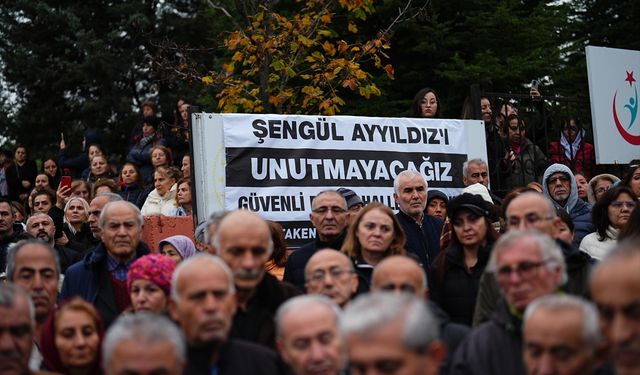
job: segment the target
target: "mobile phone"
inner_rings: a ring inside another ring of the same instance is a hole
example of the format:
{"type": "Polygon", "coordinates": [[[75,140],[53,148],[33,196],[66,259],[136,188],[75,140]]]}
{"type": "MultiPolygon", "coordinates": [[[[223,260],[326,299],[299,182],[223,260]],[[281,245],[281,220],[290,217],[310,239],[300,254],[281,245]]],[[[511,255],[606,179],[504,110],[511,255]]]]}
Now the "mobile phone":
{"type": "Polygon", "coordinates": [[[72,181],[71,176],[63,175],[65,176],[61,176],[60,185],[60,187],[64,186],[71,187],[71,183],[72,181]]]}

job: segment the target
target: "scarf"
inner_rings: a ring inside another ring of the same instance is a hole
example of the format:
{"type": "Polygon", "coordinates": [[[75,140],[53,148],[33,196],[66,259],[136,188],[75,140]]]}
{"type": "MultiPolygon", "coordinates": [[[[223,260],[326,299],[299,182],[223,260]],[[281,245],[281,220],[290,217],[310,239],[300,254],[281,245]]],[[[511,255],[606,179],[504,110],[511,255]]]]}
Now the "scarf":
{"type": "Polygon", "coordinates": [[[565,156],[570,160],[574,159],[581,146],[582,141],[585,130],[581,128],[573,142],[570,145],[568,140],[562,131],[561,134],[560,142],[564,150],[565,156]]]}

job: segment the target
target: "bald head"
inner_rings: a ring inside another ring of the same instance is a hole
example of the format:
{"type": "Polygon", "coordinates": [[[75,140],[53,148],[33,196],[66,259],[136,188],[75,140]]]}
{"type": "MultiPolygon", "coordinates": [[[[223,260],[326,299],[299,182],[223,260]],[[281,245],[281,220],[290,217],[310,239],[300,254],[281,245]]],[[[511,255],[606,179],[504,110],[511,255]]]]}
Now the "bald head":
{"type": "Polygon", "coordinates": [[[240,291],[247,290],[253,290],[260,282],[264,275],[264,267],[273,249],[270,229],[266,221],[256,214],[245,210],[237,210],[226,215],[219,225],[213,239],[213,243],[219,255],[229,266],[233,272],[236,286],[240,291]]]}
{"type": "Polygon", "coordinates": [[[561,224],[561,220],[558,218],[552,202],[542,194],[535,192],[525,192],[513,199],[506,208],[506,218],[508,230],[521,230],[536,229],[550,236],[555,239],[558,235],[561,224]]]}
{"type": "Polygon", "coordinates": [[[350,300],[352,295],[357,291],[358,283],[358,277],[354,270],[353,264],[349,258],[343,253],[333,249],[323,249],[316,252],[309,260],[305,268],[305,284],[308,294],[321,294],[330,298],[338,305],[343,306],[350,300]]]}
{"type": "Polygon", "coordinates": [[[387,291],[408,292],[420,297],[425,297],[428,293],[428,289],[426,276],[421,266],[414,260],[406,256],[399,255],[395,255],[383,259],[375,268],[372,277],[372,283],[371,288],[374,292],[382,290],[387,291]]]}

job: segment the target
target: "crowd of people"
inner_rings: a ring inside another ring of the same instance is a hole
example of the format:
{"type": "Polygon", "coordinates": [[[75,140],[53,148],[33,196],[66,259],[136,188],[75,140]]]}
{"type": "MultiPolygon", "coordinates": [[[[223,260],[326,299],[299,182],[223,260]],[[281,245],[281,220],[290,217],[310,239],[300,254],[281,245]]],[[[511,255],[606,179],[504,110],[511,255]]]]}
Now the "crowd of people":
{"type": "MultiPolygon", "coordinates": [[[[5,280],[0,287],[0,374],[334,374],[635,374],[640,371],[640,316],[636,312],[640,297],[640,181],[640,161],[632,161],[625,176],[594,174],[593,150],[576,118],[565,121],[560,140],[549,147],[549,156],[526,137],[526,126],[514,107],[503,105],[495,116],[489,98],[480,98],[490,157],[500,154],[499,160],[468,159],[462,166],[464,190],[455,198],[429,187],[424,175],[408,169],[394,177],[393,190],[398,212],[379,202],[364,202],[351,187],[317,192],[308,215],[316,238],[291,252],[281,226],[247,210],[214,212],[191,233],[168,236],[151,249],[141,240],[145,215],[192,216],[192,205],[187,114],[189,104],[178,102],[175,125],[161,130],[153,103],[144,103],[141,126],[132,128],[130,149],[122,166],[112,166],[97,133],[86,131],[82,155],[71,157],[62,139],[58,158],[44,160],[40,174],[22,146],[16,148],[13,161],[3,162],[0,172],[0,265],[5,280]],[[491,190],[492,165],[501,165],[499,172],[509,183],[509,193],[500,196],[491,190]]],[[[440,115],[438,95],[432,88],[417,93],[413,108],[416,117],[435,118],[440,115]]]]}

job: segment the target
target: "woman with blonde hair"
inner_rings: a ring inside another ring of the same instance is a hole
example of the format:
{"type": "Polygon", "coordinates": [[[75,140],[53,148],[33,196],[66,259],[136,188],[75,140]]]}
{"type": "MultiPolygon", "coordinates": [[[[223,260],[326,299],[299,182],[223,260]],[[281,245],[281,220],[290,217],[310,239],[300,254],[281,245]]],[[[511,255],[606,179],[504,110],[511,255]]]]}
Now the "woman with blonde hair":
{"type": "Polygon", "coordinates": [[[370,285],[373,268],[383,259],[391,255],[404,255],[406,252],[404,248],[405,244],[405,235],[399,222],[389,207],[378,202],[373,202],[362,208],[357,216],[350,226],[344,243],[341,250],[349,256],[354,263],[357,272],[367,281],[366,285],[370,285]]]}

